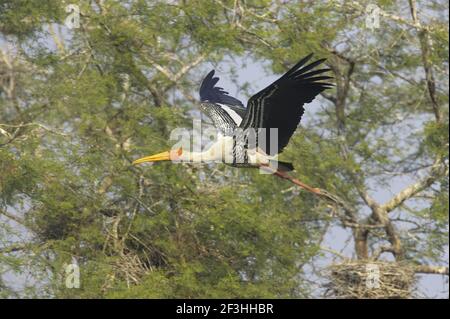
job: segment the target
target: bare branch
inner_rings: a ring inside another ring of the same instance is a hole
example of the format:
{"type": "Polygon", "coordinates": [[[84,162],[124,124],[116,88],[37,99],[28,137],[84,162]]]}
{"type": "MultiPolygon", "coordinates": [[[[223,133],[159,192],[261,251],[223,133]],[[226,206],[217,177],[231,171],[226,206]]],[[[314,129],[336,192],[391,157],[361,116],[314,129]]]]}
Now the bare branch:
{"type": "MultiPolygon", "coordinates": [[[[52,128],[50,128],[43,124],[39,123],[31,122],[32,123],[27,123],[15,125],[5,124],[0,124],[0,126],[6,127],[17,128],[21,128],[26,127],[35,126],[44,130],[51,133],[62,136],[69,136],[69,135],[60,131],[58,131],[52,128]]],[[[3,133],[3,129],[1,132],[3,133]]]]}
{"type": "Polygon", "coordinates": [[[148,56],[144,56],[143,58],[153,65],[157,70],[163,74],[171,81],[175,82],[182,78],[187,72],[200,63],[206,58],[207,55],[208,54],[204,53],[196,57],[193,61],[182,66],[182,68],[176,74],[172,73],[168,68],[164,67],[149,57],[148,56]]]}
{"type": "Polygon", "coordinates": [[[320,249],[321,250],[325,251],[339,257],[344,260],[348,260],[351,259],[346,256],[342,254],[335,250],[331,249],[330,248],[321,246],[320,249]]]}
{"type": "Polygon", "coordinates": [[[418,265],[420,266],[415,266],[414,269],[416,273],[433,274],[449,275],[449,268],[444,266],[434,266],[422,265],[418,265]]]}
{"type": "MultiPolygon", "coordinates": [[[[436,88],[432,65],[431,63],[429,54],[431,46],[429,36],[427,28],[419,30],[418,35],[419,40],[421,48],[422,58],[423,67],[425,72],[426,82],[430,99],[437,123],[441,121],[441,117],[440,110],[437,100],[436,93],[436,88]]],[[[411,15],[415,25],[420,27],[421,25],[418,17],[416,5],[414,0],[409,0],[411,15]]]]}
{"type": "Polygon", "coordinates": [[[377,229],[384,228],[384,225],[382,224],[375,224],[375,225],[359,223],[352,223],[344,221],[342,221],[342,224],[346,227],[361,229],[377,229]]]}
{"type": "Polygon", "coordinates": [[[394,249],[390,246],[385,245],[380,247],[372,254],[372,259],[374,260],[378,260],[383,253],[387,252],[391,252],[392,254],[396,254],[395,253],[394,249]]]}
{"type": "Polygon", "coordinates": [[[206,58],[207,54],[205,53],[204,53],[200,55],[195,59],[189,63],[185,64],[180,70],[177,74],[174,75],[173,81],[177,81],[183,77],[187,72],[200,63],[206,58]]]}
{"type": "Polygon", "coordinates": [[[4,210],[0,210],[0,215],[2,215],[15,222],[21,225],[24,225],[24,223],[23,219],[12,214],[4,210]]]}
{"type": "Polygon", "coordinates": [[[385,226],[385,231],[389,242],[390,242],[394,256],[398,259],[403,259],[404,255],[402,242],[396,228],[389,218],[388,213],[384,210],[378,205],[375,205],[372,210],[372,217],[381,223],[385,226]]]}
{"type": "Polygon", "coordinates": [[[438,179],[443,176],[448,175],[448,171],[442,163],[440,159],[436,160],[431,169],[429,175],[419,180],[415,183],[407,187],[400,192],[388,201],[388,202],[381,206],[381,209],[388,213],[392,211],[401,205],[405,201],[413,197],[425,189],[429,187],[438,179]]]}
{"type": "Polygon", "coordinates": [[[65,46],[62,37],[58,34],[56,32],[54,28],[53,24],[49,24],[48,28],[49,30],[49,32],[53,39],[55,43],[60,55],[63,56],[65,55],[65,46]]]}

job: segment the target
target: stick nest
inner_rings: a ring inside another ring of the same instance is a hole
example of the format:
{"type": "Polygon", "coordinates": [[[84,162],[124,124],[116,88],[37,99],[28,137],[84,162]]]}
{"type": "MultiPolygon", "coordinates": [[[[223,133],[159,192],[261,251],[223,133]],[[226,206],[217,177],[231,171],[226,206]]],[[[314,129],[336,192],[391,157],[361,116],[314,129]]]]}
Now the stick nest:
{"type": "Polygon", "coordinates": [[[350,261],[339,264],[335,264],[329,267],[327,276],[329,281],[325,286],[327,289],[325,293],[325,297],[343,299],[343,298],[352,299],[391,299],[395,298],[404,299],[412,298],[412,294],[415,286],[415,278],[413,268],[403,263],[380,262],[378,261],[350,261]]]}

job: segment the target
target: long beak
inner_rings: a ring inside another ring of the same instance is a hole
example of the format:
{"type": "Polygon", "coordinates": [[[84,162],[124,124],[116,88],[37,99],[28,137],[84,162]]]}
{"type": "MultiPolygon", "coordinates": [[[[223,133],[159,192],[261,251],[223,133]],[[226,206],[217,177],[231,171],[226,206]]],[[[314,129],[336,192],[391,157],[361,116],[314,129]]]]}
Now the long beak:
{"type": "Polygon", "coordinates": [[[149,156],[144,157],[136,160],[132,162],[133,165],[140,164],[146,162],[151,162],[164,161],[175,160],[179,158],[180,155],[181,157],[182,152],[182,148],[178,148],[180,149],[173,151],[168,151],[149,156]]]}

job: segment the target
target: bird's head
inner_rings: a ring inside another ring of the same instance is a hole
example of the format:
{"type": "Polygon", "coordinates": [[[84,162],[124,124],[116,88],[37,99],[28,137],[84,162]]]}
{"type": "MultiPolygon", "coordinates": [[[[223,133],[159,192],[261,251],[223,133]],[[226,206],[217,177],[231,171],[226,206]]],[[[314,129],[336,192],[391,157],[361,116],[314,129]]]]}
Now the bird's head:
{"type": "Polygon", "coordinates": [[[143,163],[147,162],[168,161],[176,161],[181,159],[183,152],[182,148],[180,146],[180,148],[173,150],[167,151],[153,155],[144,157],[136,160],[131,163],[134,165],[143,163]]]}

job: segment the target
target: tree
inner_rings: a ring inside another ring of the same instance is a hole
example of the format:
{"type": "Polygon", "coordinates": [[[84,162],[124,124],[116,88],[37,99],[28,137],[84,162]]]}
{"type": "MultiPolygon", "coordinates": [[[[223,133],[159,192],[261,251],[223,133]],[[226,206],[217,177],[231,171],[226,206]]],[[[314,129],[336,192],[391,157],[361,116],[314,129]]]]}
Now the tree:
{"type": "Polygon", "coordinates": [[[99,297],[308,297],[321,295],[308,280],[312,274],[306,270],[325,249],[323,239],[332,228],[339,227],[350,231],[355,259],[367,262],[385,258],[413,266],[416,272],[448,274],[448,64],[447,2],[378,1],[379,29],[367,23],[369,1],[347,2],[216,1],[212,2],[158,1],[79,1],[80,28],[69,29],[65,23],[67,2],[50,0],[45,2],[3,1],[0,7],[1,60],[0,65],[0,192],[1,204],[0,285],[3,296],[99,297]],[[131,167],[131,161],[142,154],[158,152],[174,142],[168,139],[173,128],[192,126],[191,119],[198,116],[196,90],[210,63],[217,65],[229,57],[236,61],[245,56],[269,63],[272,72],[281,73],[310,51],[325,57],[335,77],[336,89],[324,93],[308,121],[303,123],[283,155],[300,169],[294,174],[331,195],[329,200],[299,191],[285,181],[250,170],[238,170],[219,165],[198,166],[165,164],[149,167],[131,167]],[[64,284],[66,264],[76,263],[81,269],[81,289],[68,289],[64,284]],[[381,189],[394,189],[406,179],[405,187],[382,202],[378,197],[381,189]],[[21,287],[10,284],[12,274],[21,287]]]}

